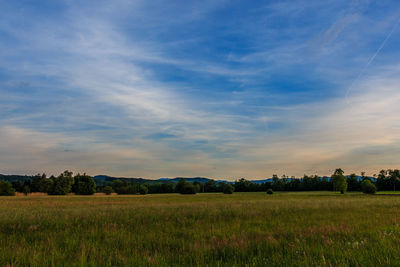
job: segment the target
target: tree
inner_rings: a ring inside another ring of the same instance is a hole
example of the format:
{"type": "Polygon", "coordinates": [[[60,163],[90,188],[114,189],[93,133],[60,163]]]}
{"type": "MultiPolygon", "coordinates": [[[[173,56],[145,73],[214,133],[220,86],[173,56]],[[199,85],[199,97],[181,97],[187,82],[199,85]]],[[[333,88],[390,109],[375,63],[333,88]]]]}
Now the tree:
{"type": "Polygon", "coordinates": [[[198,193],[200,192],[201,186],[200,188],[200,183],[196,182],[198,183],[194,182],[196,183],[193,183],[194,189],[195,187],[195,192],[198,193]]]}
{"type": "Polygon", "coordinates": [[[137,184],[133,183],[124,183],[123,186],[116,188],[115,191],[118,194],[137,194],[139,188],[137,184]]]}
{"type": "Polygon", "coordinates": [[[235,188],[230,184],[225,184],[223,189],[223,193],[226,194],[232,194],[234,192],[235,188]]]}
{"type": "Polygon", "coordinates": [[[119,192],[121,188],[125,185],[121,180],[117,179],[118,180],[114,180],[111,184],[112,189],[117,193],[119,192]]]}
{"type": "Polygon", "coordinates": [[[361,184],[361,186],[363,193],[370,194],[375,194],[377,189],[376,190],[376,186],[368,179],[365,179],[361,184]]]}
{"type": "Polygon", "coordinates": [[[163,183],[161,186],[161,193],[173,193],[174,191],[173,184],[169,183],[163,183]]]}
{"type": "Polygon", "coordinates": [[[15,194],[15,190],[10,183],[6,181],[1,181],[0,179],[0,196],[14,196],[15,194]]]}
{"type": "Polygon", "coordinates": [[[48,193],[50,194],[52,192],[54,177],[49,178],[43,179],[42,179],[39,184],[39,192],[48,193]]]}
{"type": "Polygon", "coordinates": [[[183,192],[184,187],[187,183],[187,181],[183,178],[182,177],[176,185],[175,188],[176,192],[181,193],[183,192]]]}
{"type": "Polygon", "coordinates": [[[35,175],[33,179],[32,178],[31,191],[34,192],[43,192],[41,191],[40,190],[40,186],[42,182],[46,179],[46,174],[43,173],[42,175],[39,174],[35,175]]]}
{"type": "Polygon", "coordinates": [[[277,175],[275,173],[272,178],[273,182],[272,183],[272,189],[275,191],[284,191],[285,189],[285,184],[286,178],[282,179],[279,179],[277,175]]]}
{"type": "Polygon", "coordinates": [[[55,195],[65,195],[71,192],[72,186],[74,182],[74,178],[72,176],[72,172],[66,171],[65,171],[56,178],[54,178],[53,183],[53,187],[50,193],[50,194],[55,195]]]}
{"type": "Polygon", "coordinates": [[[359,191],[360,189],[360,184],[357,178],[356,174],[352,173],[354,174],[350,174],[349,178],[347,179],[348,185],[348,190],[351,191],[359,191]]]}
{"type": "Polygon", "coordinates": [[[236,192],[247,192],[251,191],[251,185],[252,183],[244,178],[242,178],[237,181],[235,181],[234,186],[236,192]]]}
{"type": "Polygon", "coordinates": [[[176,187],[176,191],[181,194],[196,194],[196,192],[197,188],[191,183],[186,181],[187,180],[182,179],[177,183],[176,187]]]}
{"type": "Polygon", "coordinates": [[[96,191],[96,184],[93,178],[92,177],[85,174],[81,175],[78,173],[74,178],[73,192],[76,194],[83,195],[93,195],[96,191]]]}
{"type": "Polygon", "coordinates": [[[194,194],[198,193],[196,191],[196,187],[191,183],[187,182],[184,186],[182,191],[181,194],[194,194]]]}
{"type": "Polygon", "coordinates": [[[393,191],[396,191],[396,184],[399,180],[400,178],[400,171],[398,169],[392,170],[389,169],[387,172],[389,175],[389,179],[391,183],[393,186],[393,191]]]}
{"type": "Polygon", "coordinates": [[[31,180],[25,180],[23,184],[22,190],[22,192],[24,187],[28,187],[31,192],[32,190],[32,185],[31,180]]]}
{"type": "Polygon", "coordinates": [[[335,170],[335,171],[331,178],[333,182],[335,191],[338,190],[343,194],[346,192],[347,188],[347,184],[346,177],[342,174],[344,174],[344,171],[341,169],[339,168],[335,170]]]}
{"type": "Polygon", "coordinates": [[[376,186],[377,186],[379,190],[388,190],[390,188],[390,184],[389,179],[387,176],[387,171],[385,170],[381,170],[378,175],[377,178],[376,182],[376,186]]]}
{"type": "Polygon", "coordinates": [[[139,193],[142,195],[144,195],[148,193],[148,187],[145,185],[141,184],[139,187],[139,193]]]}
{"type": "Polygon", "coordinates": [[[215,180],[210,180],[206,182],[204,186],[204,191],[207,192],[217,192],[218,190],[217,184],[216,184],[215,180]]]}
{"type": "Polygon", "coordinates": [[[12,184],[12,186],[16,192],[22,192],[23,190],[23,184],[19,181],[13,181],[12,184]]]}
{"type": "Polygon", "coordinates": [[[111,194],[113,191],[112,187],[110,186],[106,186],[103,188],[103,192],[107,195],[111,195],[111,194]]]}
{"type": "Polygon", "coordinates": [[[25,196],[27,196],[31,191],[29,186],[24,186],[22,191],[25,196]]]}
{"type": "Polygon", "coordinates": [[[182,177],[178,183],[177,183],[175,188],[176,192],[183,194],[196,194],[200,189],[200,188],[193,185],[192,183],[188,182],[183,178],[182,177]]]}
{"type": "MultiPolygon", "coordinates": [[[[193,182],[194,187],[195,185],[196,193],[200,193],[201,191],[202,186],[201,185],[198,181],[194,181],[196,182],[193,182]]],[[[204,186],[203,189],[204,191],[204,186]]]]}

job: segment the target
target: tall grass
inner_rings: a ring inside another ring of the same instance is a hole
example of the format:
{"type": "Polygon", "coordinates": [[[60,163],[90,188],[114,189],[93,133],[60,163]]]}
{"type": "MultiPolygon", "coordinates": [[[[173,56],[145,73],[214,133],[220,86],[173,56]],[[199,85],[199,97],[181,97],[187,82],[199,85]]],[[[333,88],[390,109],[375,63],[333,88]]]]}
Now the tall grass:
{"type": "Polygon", "coordinates": [[[355,266],[400,265],[400,196],[369,196],[356,193],[343,195],[323,192],[310,193],[286,193],[270,195],[263,193],[252,193],[180,195],[175,194],[135,196],[57,196],[0,197],[0,266],[118,266],[122,265],[139,266],[284,266],[312,265],[325,266],[350,265],[355,266]]]}

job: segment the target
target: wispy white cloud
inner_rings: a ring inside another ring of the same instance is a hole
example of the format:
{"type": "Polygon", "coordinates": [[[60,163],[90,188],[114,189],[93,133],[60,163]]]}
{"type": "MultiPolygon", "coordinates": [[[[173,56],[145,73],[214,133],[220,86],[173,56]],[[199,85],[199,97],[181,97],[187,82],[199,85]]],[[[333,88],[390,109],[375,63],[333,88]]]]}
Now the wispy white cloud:
{"type": "MultiPolygon", "coordinates": [[[[37,16],[27,24],[19,21],[22,15],[29,17],[31,11],[11,12],[0,19],[0,32],[8,36],[8,43],[0,42],[0,70],[5,78],[0,77],[0,152],[0,172],[30,173],[44,171],[56,174],[66,168],[83,172],[148,177],[194,175],[221,177],[262,177],[287,170],[287,174],[300,175],[305,172],[318,172],[322,174],[339,165],[352,171],[358,168],[371,172],[379,165],[383,167],[398,163],[395,156],[381,155],[384,149],[395,155],[398,144],[396,117],[399,111],[395,104],[399,97],[396,91],[398,67],[383,63],[370,69],[374,76],[367,76],[360,80],[349,99],[350,105],[342,99],[344,89],[358,69],[344,67],[361,65],[364,52],[344,60],[349,55],[348,48],[364,37],[365,31],[353,36],[370,19],[363,13],[369,3],[337,4],[329,2],[338,13],[316,25],[302,19],[313,10],[321,10],[322,16],[327,16],[330,10],[318,1],[281,2],[262,8],[251,8],[250,14],[266,14],[256,18],[243,16],[240,23],[214,16],[232,4],[225,1],[211,1],[204,3],[165,4],[160,2],[132,1],[81,3],[66,1],[58,17],[37,16]],[[219,19],[221,24],[210,26],[210,18],[219,19]],[[221,45],[215,41],[230,39],[229,43],[221,45]],[[276,21],[284,21],[281,28],[275,26],[276,21]],[[205,29],[218,29],[209,34],[205,29]],[[201,33],[190,31],[200,29],[201,33]]],[[[370,28],[374,36],[380,36],[394,18],[390,16],[370,28]]]]}

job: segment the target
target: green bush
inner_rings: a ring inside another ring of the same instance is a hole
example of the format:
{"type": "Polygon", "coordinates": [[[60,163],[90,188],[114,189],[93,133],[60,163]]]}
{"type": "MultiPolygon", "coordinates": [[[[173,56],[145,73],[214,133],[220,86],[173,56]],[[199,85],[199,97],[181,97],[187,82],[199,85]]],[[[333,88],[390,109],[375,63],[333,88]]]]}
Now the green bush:
{"type": "Polygon", "coordinates": [[[0,196],[13,196],[15,195],[15,191],[11,184],[12,183],[10,183],[6,181],[0,181],[0,196]]]}
{"type": "Polygon", "coordinates": [[[234,187],[230,184],[226,184],[225,186],[224,184],[223,193],[226,194],[232,194],[234,191],[234,187]]]}
{"type": "Polygon", "coordinates": [[[364,180],[361,184],[361,186],[363,193],[368,194],[375,194],[377,190],[375,185],[368,179],[364,180]]]}
{"type": "Polygon", "coordinates": [[[273,190],[272,189],[268,189],[266,193],[269,194],[273,194],[273,190]]]}
{"type": "Polygon", "coordinates": [[[106,186],[103,188],[103,192],[107,195],[111,195],[111,194],[113,191],[112,187],[110,186],[106,186]]]}
{"type": "Polygon", "coordinates": [[[140,185],[139,188],[139,193],[142,195],[144,195],[148,193],[148,187],[145,185],[140,185]]]}

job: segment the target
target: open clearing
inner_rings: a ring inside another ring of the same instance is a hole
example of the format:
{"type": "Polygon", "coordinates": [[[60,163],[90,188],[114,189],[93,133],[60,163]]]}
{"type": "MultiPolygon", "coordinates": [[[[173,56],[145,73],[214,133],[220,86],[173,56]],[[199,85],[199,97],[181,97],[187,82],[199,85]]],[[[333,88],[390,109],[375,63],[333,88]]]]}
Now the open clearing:
{"type": "Polygon", "coordinates": [[[41,266],[54,265],[99,266],[137,265],[172,266],[253,266],[312,265],[327,266],[332,265],[375,266],[400,265],[400,196],[384,195],[377,196],[354,193],[343,195],[331,192],[303,192],[268,195],[264,193],[252,193],[180,195],[176,194],[120,196],[46,196],[40,195],[32,196],[0,197],[0,266],[41,266]]]}

